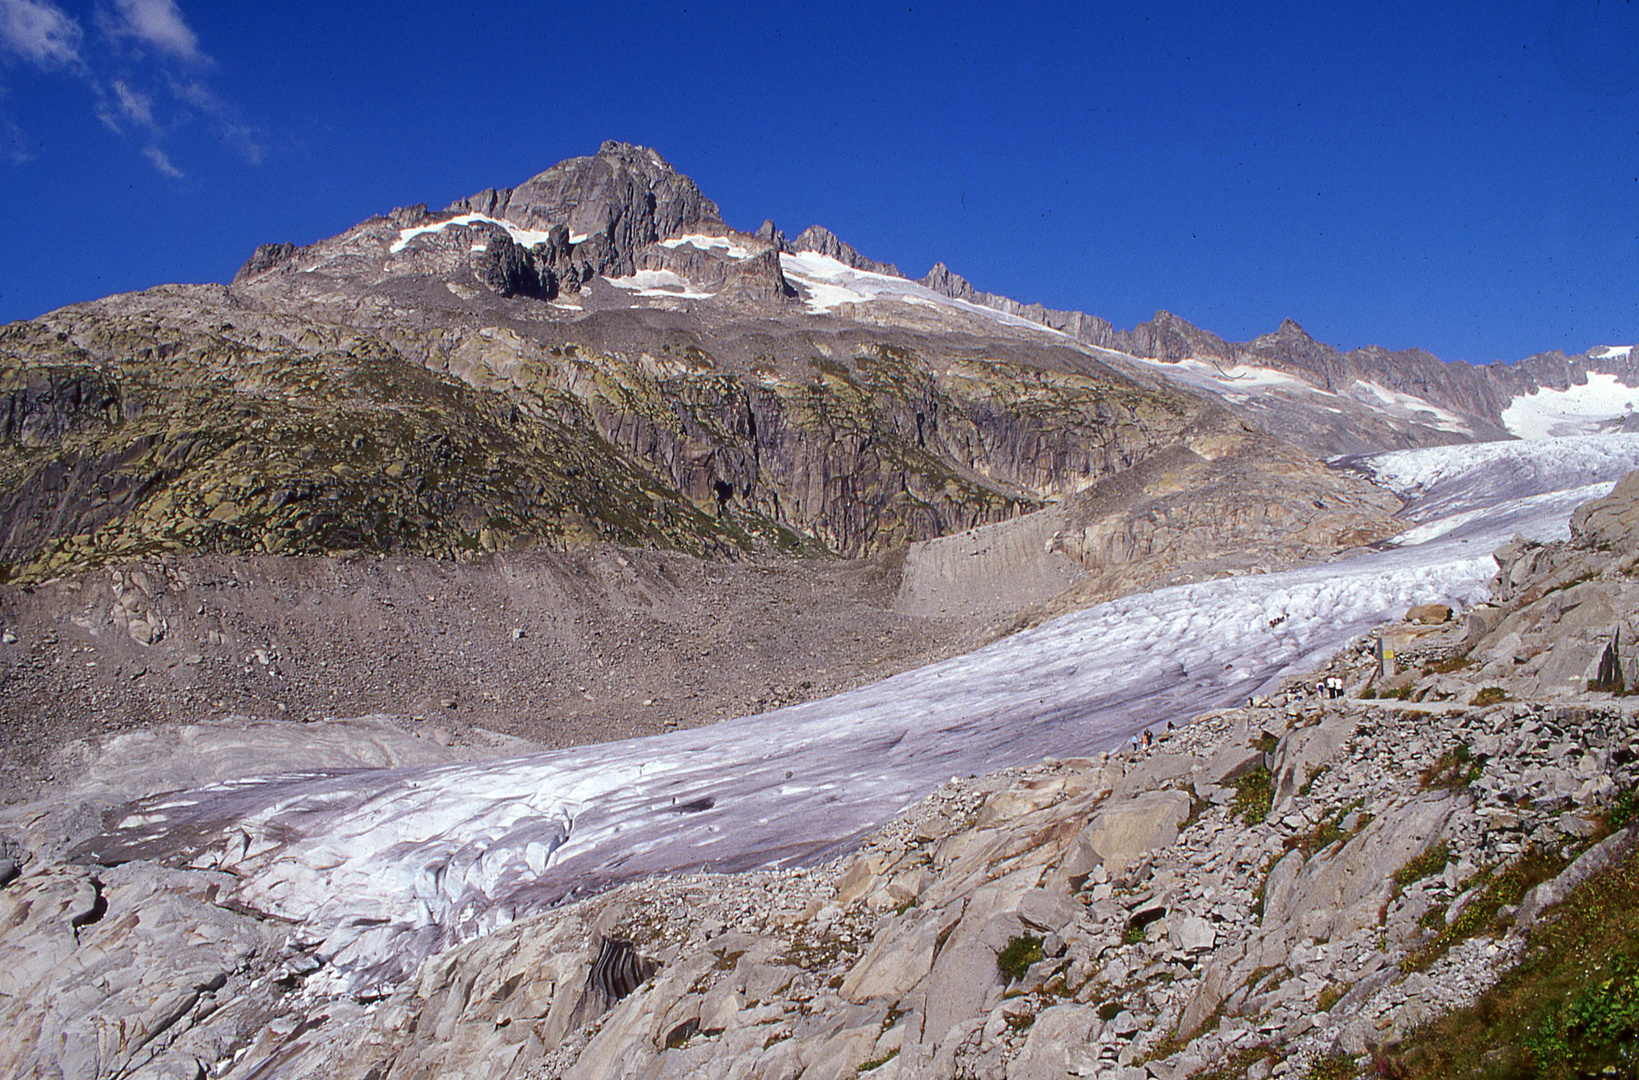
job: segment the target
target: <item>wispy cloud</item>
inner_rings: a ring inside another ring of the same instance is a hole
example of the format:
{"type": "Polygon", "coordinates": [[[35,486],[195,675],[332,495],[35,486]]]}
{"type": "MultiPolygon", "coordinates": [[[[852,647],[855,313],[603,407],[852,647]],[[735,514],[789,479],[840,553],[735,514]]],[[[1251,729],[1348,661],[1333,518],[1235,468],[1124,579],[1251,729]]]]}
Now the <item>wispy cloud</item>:
{"type": "Polygon", "coordinates": [[[22,129],[7,116],[0,114],[0,155],[17,165],[32,160],[33,155],[28,146],[22,129]]]}
{"type": "Polygon", "coordinates": [[[118,108],[118,115],[108,108],[108,102],[99,102],[98,114],[106,126],[117,132],[122,130],[119,120],[122,118],[140,127],[150,129],[154,128],[153,100],[151,96],[133,88],[124,79],[115,79],[112,84],[114,99],[113,104],[118,108]]]}
{"type": "Polygon", "coordinates": [[[266,149],[261,133],[241,120],[237,108],[217,95],[208,85],[198,80],[179,80],[173,77],[168,80],[168,91],[178,100],[185,103],[210,122],[214,131],[221,140],[238,150],[249,164],[259,164],[265,159],[266,149]]]}
{"type": "MultiPolygon", "coordinates": [[[[215,66],[175,0],[102,0],[92,13],[97,34],[89,39],[79,21],[51,0],[0,0],[0,54],[10,54],[41,72],[65,73],[85,84],[92,94],[92,113],[110,131],[142,141],[141,154],[158,173],[177,180],[186,174],[173,160],[168,146],[183,129],[202,127],[252,165],[265,159],[266,140],[258,129],[245,122],[238,107],[218,94],[206,81],[215,66]]],[[[9,144],[0,154],[16,163],[30,159],[26,137],[13,119],[0,107],[0,139],[9,144]]]]}
{"type": "Polygon", "coordinates": [[[181,59],[195,61],[208,59],[199,50],[197,35],[187,24],[174,0],[114,0],[118,18],[113,25],[115,35],[133,37],[181,59]]]}
{"type": "Polygon", "coordinates": [[[42,67],[72,66],[79,63],[83,32],[78,22],[60,8],[46,0],[0,0],[0,46],[42,67]]]}
{"type": "Polygon", "coordinates": [[[150,145],[143,148],[142,154],[151,162],[155,169],[164,175],[177,179],[183,178],[185,174],[172,163],[164,151],[156,146],[150,145]]]}

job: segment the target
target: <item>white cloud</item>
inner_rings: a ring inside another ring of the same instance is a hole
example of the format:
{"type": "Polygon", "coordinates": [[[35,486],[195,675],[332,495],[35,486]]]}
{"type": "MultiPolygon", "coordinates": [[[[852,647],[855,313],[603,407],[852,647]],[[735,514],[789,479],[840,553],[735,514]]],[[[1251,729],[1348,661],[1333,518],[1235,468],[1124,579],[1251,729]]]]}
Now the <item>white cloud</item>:
{"type": "Polygon", "coordinates": [[[134,89],[124,79],[115,79],[113,86],[120,109],[130,120],[144,127],[152,127],[154,122],[152,108],[152,97],[134,89]]]}
{"type": "Polygon", "coordinates": [[[164,175],[176,179],[182,179],[185,174],[172,163],[166,153],[158,147],[150,145],[144,148],[142,152],[148,159],[155,169],[164,175]]]}
{"type": "Polygon", "coordinates": [[[117,31],[135,37],[171,54],[186,59],[205,59],[198,49],[198,38],[192,29],[188,26],[174,0],[114,0],[123,23],[117,31]]]}
{"type": "Polygon", "coordinates": [[[7,116],[0,114],[0,151],[0,155],[14,164],[21,164],[32,160],[33,155],[27,144],[25,135],[21,128],[7,116]]]}
{"type": "MultiPolygon", "coordinates": [[[[92,114],[110,131],[133,140],[155,171],[178,180],[186,175],[170,158],[168,148],[185,131],[203,128],[253,166],[261,163],[267,154],[264,132],[244,120],[237,104],[218,95],[203,76],[216,66],[174,0],[94,0],[90,13],[98,33],[88,39],[79,21],[52,0],[0,0],[0,60],[11,53],[43,71],[61,71],[84,85],[92,96],[92,114]]],[[[0,110],[0,161],[24,162],[32,156],[27,137],[6,111],[0,110]]],[[[7,87],[0,81],[0,98],[7,87]]]]}
{"type": "Polygon", "coordinates": [[[258,131],[250,126],[242,123],[231,121],[221,121],[218,126],[218,132],[223,140],[238,148],[247,163],[253,165],[261,165],[266,158],[267,150],[258,131]]]}
{"type": "Polygon", "coordinates": [[[225,110],[221,100],[208,86],[197,80],[184,81],[171,76],[168,80],[170,90],[173,96],[182,101],[207,114],[218,114],[225,110]]]}
{"type": "Polygon", "coordinates": [[[0,0],[0,44],[28,60],[42,66],[74,65],[80,61],[79,49],[84,35],[79,23],[60,8],[46,0],[0,0]]]}

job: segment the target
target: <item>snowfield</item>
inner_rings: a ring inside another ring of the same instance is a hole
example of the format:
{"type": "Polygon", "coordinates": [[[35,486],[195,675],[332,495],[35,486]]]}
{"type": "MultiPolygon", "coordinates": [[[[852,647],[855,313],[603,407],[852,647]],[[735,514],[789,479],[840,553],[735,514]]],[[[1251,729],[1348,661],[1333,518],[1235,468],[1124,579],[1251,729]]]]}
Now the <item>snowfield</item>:
{"type": "Polygon", "coordinates": [[[1235,403],[1244,403],[1257,392],[1280,391],[1296,394],[1331,396],[1328,392],[1294,375],[1274,369],[1251,365],[1224,365],[1192,358],[1170,361],[1135,356],[1125,353],[1114,353],[1123,359],[1156,371],[1174,382],[1218,394],[1235,403]]]}
{"type": "Polygon", "coordinates": [[[602,278],[609,284],[618,288],[633,291],[638,295],[649,296],[666,296],[689,299],[706,299],[716,294],[691,289],[688,282],[675,272],[668,270],[640,270],[631,275],[615,278],[602,278]]]}
{"type": "Polygon", "coordinates": [[[1373,382],[1356,380],[1351,386],[1347,394],[1352,399],[1394,416],[1421,422],[1437,429],[1470,436],[1474,435],[1472,427],[1460,416],[1419,397],[1388,389],[1373,382]]]}
{"type": "Polygon", "coordinates": [[[730,258],[742,260],[750,257],[751,253],[750,249],[726,237],[697,234],[691,234],[660,241],[660,246],[672,249],[689,246],[702,250],[720,250],[730,258]]]}
{"type": "Polygon", "coordinates": [[[1517,533],[1544,539],[1565,536],[1570,510],[1639,463],[1639,435],[1407,451],[1364,460],[1364,467],[1414,499],[1410,516],[1423,531],[1386,550],[1281,573],[1214,580],[1135,595],[1066,616],[971,653],[835,697],[689,731],[484,763],[280,777],[220,785],[139,805],[101,844],[104,855],[188,852],[196,865],[228,868],[242,881],[237,899],[299,925],[328,967],[308,985],[356,994],[392,985],[436,950],[556,902],[634,878],[701,867],[726,870],[819,861],[846,848],[950,777],[1115,747],[1144,729],[1245,700],[1313,664],[1412,605],[1439,600],[1467,606],[1483,599],[1495,565],[1490,552],[1517,533]]]}
{"type": "MultiPolygon", "coordinates": [[[[1623,386],[1614,375],[1590,371],[1587,384],[1571,386],[1566,390],[1542,388],[1532,394],[1516,397],[1500,416],[1506,430],[1523,439],[1539,439],[1597,432],[1606,423],[1631,415],[1639,405],[1639,389],[1623,386]]],[[[1600,356],[1624,355],[1612,349],[1606,349],[1600,356]]]]}
{"type": "Polygon", "coordinates": [[[1612,483],[1639,466],[1639,434],[1612,434],[1533,441],[1502,441],[1392,452],[1347,462],[1411,503],[1401,515],[1421,525],[1469,513],[1486,512],[1493,506],[1548,493],[1568,491],[1585,484],[1612,483]]]}
{"type": "Polygon", "coordinates": [[[780,255],[782,273],[792,282],[801,286],[806,296],[806,307],[812,313],[826,313],[844,303],[859,304],[878,301],[895,301],[914,305],[952,308],[1008,326],[1032,331],[1062,340],[1067,336],[1045,325],[992,308],[943,295],[907,278],[855,269],[840,261],[814,252],[785,252],[780,255]]]}
{"type": "MultiPolygon", "coordinates": [[[[433,224],[402,229],[397,240],[390,245],[389,253],[398,254],[416,237],[440,232],[451,226],[466,226],[481,222],[499,226],[505,229],[516,243],[525,248],[531,248],[536,244],[549,243],[550,232],[524,229],[510,222],[475,213],[459,216],[433,224]]],[[[570,237],[571,243],[579,243],[587,238],[585,234],[570,237]]],[[[473,250],[480,250],[476,245],[473,250]]]]}
{"type": "Polygon", "coordinates": [[[1349,402],[1399,420],[1420,423],[1436,429],[1468,436],[1474,436],[1473,428],[1463,417],[1417,396],[1391,390],[1369,381],[1355,381],[1340,393],[1328,390],[1294,374],[1254,365],[1226,365],[1194,358],[1172,361],[1115,353],[1120,358],[1156,372],[1176,383],[1210,392],[1238,406],[1272,394],[1315,399],[1324,404],[1326,399],[1349,402]]]}

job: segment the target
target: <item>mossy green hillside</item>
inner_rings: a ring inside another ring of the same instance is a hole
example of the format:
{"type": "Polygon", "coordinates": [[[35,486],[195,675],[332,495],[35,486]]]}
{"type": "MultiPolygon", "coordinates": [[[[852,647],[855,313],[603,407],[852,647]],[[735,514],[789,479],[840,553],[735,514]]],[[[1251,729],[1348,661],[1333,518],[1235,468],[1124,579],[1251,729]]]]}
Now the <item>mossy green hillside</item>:
{"type": "Polygon", "coordinates": [[[596,539],[696,552],[760,549],[799,554],[861,555],[1024,513],[1175,440],[1195,416],[1191,402],[1107,377],[1032,370],[1014,362],[937,360],[894,345],[863,348],[847,360],[773,361],[761,374],[725,372],[699,347],[629,354],[547,343],[498,327],[389,325],[376,332],[294,316],[240,310],[203,288],[169,288],[72,308],[0,330],[0,576],[25,582],[97,563],[174,550],[305,554],[401,550],[443,556],[530,543],[576,544],[596,539]]]}

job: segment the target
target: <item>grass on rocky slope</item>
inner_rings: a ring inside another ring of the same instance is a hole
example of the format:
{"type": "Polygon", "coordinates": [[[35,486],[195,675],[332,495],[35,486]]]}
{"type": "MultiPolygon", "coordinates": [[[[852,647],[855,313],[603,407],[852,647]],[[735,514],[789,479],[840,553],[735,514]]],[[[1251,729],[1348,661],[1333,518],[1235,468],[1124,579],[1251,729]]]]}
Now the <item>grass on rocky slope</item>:
{"type": "Polygon", "coordinates": [[[298,313],[248,312],[204,291],[183,288],[86,305],[0,328],[0,581],[23,582],[167,551],[302,554],[402,551],[445,557],[537,544],[569,545],[598,540],[703,553],[761,549],[790,555],[867,554],[1035,509],[1043,496],[1127,466],[1177,437],[1194,415],[1190,400],[1118,378],[1046,373],[1008,362],[967,360],[950,367],[883,344],[844,361],[815,358],[809,378],[749,379],[721,371],[698,348],[658,361],[541,344],[497,328],[397,326],[383,333],[337,326],[298,313]]]}
{"type": "Polygon", "coordinates": [[[1639,904],[1639,855],[1583,886],[1533,930],[1527,954],[1521,964],[1471,1007],[1442,1017],[1372,1062],[1367,1074],[1404,1080],[1475,1077],[1487,1080],[1569,1080],[1590,1077],[1639,1078],[1639,904]]]}

